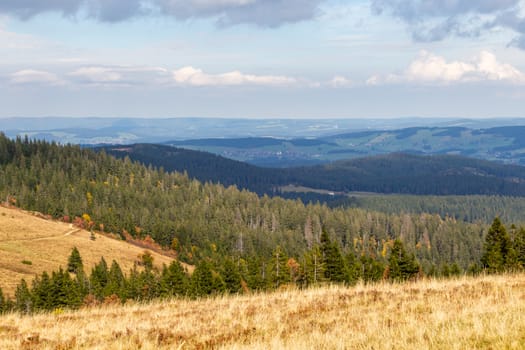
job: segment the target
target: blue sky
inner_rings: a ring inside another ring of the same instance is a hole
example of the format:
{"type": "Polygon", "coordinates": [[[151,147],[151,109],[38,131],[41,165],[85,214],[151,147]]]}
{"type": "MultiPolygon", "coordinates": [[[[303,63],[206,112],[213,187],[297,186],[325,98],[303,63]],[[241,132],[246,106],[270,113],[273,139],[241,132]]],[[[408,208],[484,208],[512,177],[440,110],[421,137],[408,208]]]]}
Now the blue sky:
{"type": "Polygon", "coordinates": [[[525,0],[368,0],[364,1],[302,0],[1,0],[0,12],[0,117],[20,116],[215,117],[280,118],[385,118],[411,116],[434,117],[525,117],[525,0]]]}

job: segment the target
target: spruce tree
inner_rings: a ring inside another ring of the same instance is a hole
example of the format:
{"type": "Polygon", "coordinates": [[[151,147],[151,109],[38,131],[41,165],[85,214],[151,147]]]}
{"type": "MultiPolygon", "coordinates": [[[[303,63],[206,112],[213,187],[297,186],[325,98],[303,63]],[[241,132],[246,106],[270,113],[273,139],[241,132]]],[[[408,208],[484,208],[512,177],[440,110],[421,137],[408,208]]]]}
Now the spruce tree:
{"type": "Polygon", "coordinates": [[[109,274],[107,264],[104,258],[102,257],[99,263],[94,266],[91,273],[89,280],[90,290],[90,294],[94,295],[97,299],[102,300],[104,296],[104,289],[108,282],[109,274]]]}
{"type": "Polygon", "coordinates": [[[229,293],[238,293],[241,289],[241,276],[238,268],[234,261],[230,258],[226,258],[222,265],[222,278],[225,284],[226,290],[229,293]]]}
{"type": "Polygon", "coordinates": [[[41,276],[34,279],[32,283],[31,293],[33,297],[33,305],[35,310],[50,310],[53,308],[54,300],[55,296],[53,292],[52,283],[51,279],[48,273],[44,271],[41,276]]]}
{"type": "Polygon", "coordinates": [[[490,273],[494,273],[503,272],[508,266],[508,258],[509,249],[512,249],[510,239],[505,227],[497,216],[494,220],[487,234],[484,245],[484,249],[481,261],[482,266],[490,273]]]}
{"type": "Polygon", "coordinates": [[[162,297],[183,296],[188,294],[189,290],[189,280],[185,270],[182,266],[177,260],[173,260],[167,268],[164,264],[162,271],[160,279],[160,294],[162,297]]]}
{"type": "Polygon", "coordinates": [[[403,244],[400,240],[396,239],[393,246],[388,262],[389,272],[388,276],[390,280],[395,281],[404,281],[412,278],[416,276],[419,271],[419,266],[413,254],[409,254],[406,252],[403,244]]]}
{"type": "Polygon", "coordinates": [[[5,297],[4,296],[3,292],[0,286],[0,314],[1,314],[7,311],[7,307],[8,303],[5,297]]]}
{"type": "Polygon", "coordinates": [[[321,248],[323,260],[324,268],[324,273],[325,277],[328,281],[337,282],[348,282],[348,273],[346,265],[339,246],[336,242],[332,242],[329,238],[327,232],[323,230],[321,237],[321,248]]]}
{"type": "Polygon", "coordinates": [[[380,261],[368,255],[362,255],[359,259],[358,267],[360,271],[360,276],[365,283],[380,281],[383,276],[385,268],[384,264],[380,261]]]}
{"type": "Polygon", "coordinates": [[[358,281],[360,277],[360,265],[355,255],[352,251],[349,251],[346,255],[346,263],[348,275],[348,280],[347,282],[351,285],[355,285],[358,281]]]}
{"type": "Polygon", "coordinates": [[[33,300],[32,295],[25,280],[26,279],[22,279],[20,283],[17,287],[15,291],[15,309],[22,313],[29,314],[33,312],[33,300]]]}
{"type": "Polygon", "coordinates": [[[213,292],[214,286],[213,276],[211,266],[207,260],[203,260],[196,266],[194,271],[191,277],[191,292],[193,296],[202,296],[209,295],[213,292]]]}
{"type": "Polygon", "coordinates": [[[82,259],[78,250],[77,247],[74,247],[68,259],[68,269],[67,267],[68,272],[72,273],[77,274],[83,269],[83,264],[82,259]]]}
{"type": "Polygon", "coordinates": [[[50,280],[51,296],[50,302],[47,306],[47,310],[51,310],[60,307],[68,307],[75,308],[81,305],[82,298],[79,287],[70,277],[69,273],[60,268],[58,271],[53,272],[50,280]]]}
{"type": "Polygon", "coordinates": [[[287,266],[288,257],[285,251],[278,245],[274,250],[272,254],[272,258],[268,264],[268,280],[270,288],[277,288],[282,285],[290,282],[290,272],[288,264],[287,266]]]}
{"type": "Polygon", "coordinates": [[[305,252],[303,258],[302,262],[303,264],[302,269],[301,284],[305,286],[314,285],[325,281],[325,265],[323,259],[321,250],[319,245],[314,245],[309,251],[305,252]]]}
{"type": "Polygon", "coordinates": [[[516,234],[514,238],[514,249],[516,253],[518,262],[521,268],[525,268],[525,228],[521,227],[516,233],[516,234]]]}
{"type": "Polygon", "coordinates": [[[265,281],[266,273],[266,265],[264,261],[259,257],[255,256],[251,256],[246,258],[246,264],[247,262],[246,270],[246,274],[244,277],[246,281],[248,288],[252,290],[261,290],[265,289],[266,285],[265,281]]]}
{"type": "Polygon", "coordinates": [[[124,275],[118,263],[114,260],[113,260],[110,268],[108,274],[108,282],[104,288],[103,293],[104,297],[106,297],[114,295],[118,296],[121,301],[126,301],[126,280],[124,275]]]}

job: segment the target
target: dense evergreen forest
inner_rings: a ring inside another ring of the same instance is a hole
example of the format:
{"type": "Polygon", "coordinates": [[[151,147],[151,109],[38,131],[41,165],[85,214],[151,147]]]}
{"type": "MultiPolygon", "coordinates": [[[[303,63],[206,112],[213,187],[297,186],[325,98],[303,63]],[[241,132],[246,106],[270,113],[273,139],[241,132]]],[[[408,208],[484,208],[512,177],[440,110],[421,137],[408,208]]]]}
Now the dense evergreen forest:
{"type": "Polygon", "coordinates": [[[225,256],[233,255],[270,257],[278,244],[291,256],[300,257],[309,248],[319,243],[322,231],[326,230],[331,238],[339,243],[344,252],[350,251],[359,255],[382,256],[395,239],[399,237],[426,267],[456,262],[465,269],[471,262],[479,260],[486,225],[464,223],[453,218],[443,218],[438,215],[416,214],[393,215],[356,209],[331,208],[320,204],[304,204],[300,201],[262,196],[232,187],[200,182],[180,173],[157,170],[126,159],[119,160],[102,152],[97,153],[74,146],[61,146],[44,142],[18,139],[14,142],[2,136],[0,140],[0,196],[11,199],[20,207],[49,214],[56,218],[82,218],[86,227],[118,234],[124,237],[126,233],[143,238],[148,235],[163,246],[175,245],[181,259],[189,263],[214,254],[225,256]]]}
{"type": "Polygon", "coordinates": [[[490,224],[495,217],[499,217],[505,222],[510,222],[521,225],[525,224],[525,198],[521,197],[499,196],[482,196],[478,195],[460,196],[428,196],[406,195],[365,195],[359,195],[351,196],[332,201],[330,205],[335,207],[340,206],[365,209],[366,210],[377,211],[389,214],[397,214],[410,213],[414,214],[423,213],[439,214],[442,218],[451,217],[457,220],[474,223],[490,224]]]}
{"type": "MultiPolygon", "coordinates": [[[[198,278],[200,271],[218,283],[205,294],[230,283],[228,278],[239,276],[247,289],[266,289],[289,283],[304,285],[325,281],[351,283],[359,279],[370,281],[386,278],[401,280],[420,274],[441,275],[479,270],[484,255],[488,224],[468,223],[435,214],[389,214],[352,208],[332,208],[318,203],[306,205],[300,201],[262,196],[232,187],[200,182],[181,173],[159,170],[125,158],[121,160],[102,152],[25,139],[11,140],[0,134],[0,196],[13,205],[51,215],[55,218],[75,223],[89,229],[117,234],[124,239],[131,237],[152,240],[175,251],[181,261],[196,265],[196,269],[191,278],[198,278]]],[[[523,230],[513,229],[513,236],[520,237],[523,230]]],[[[152,290],[153,282],[147,282],[148,290],[152,290]]],[[[152,275],[158,281],[159,272],[152,275]]],[[[509,242],[503,252],[507,255],[509,242]]]]}
{"type": "MultiPolygon", "coordinates": [[[[282,169],[263,168],[228,159],[208,153],[181,149],[168,146],[145,144],[102,148],[108,153],[123,158],[127,156],[144,164],[162,168],[167,171],[187,172],[190,177],[205,182],[221,183],[226,186],[232,185],[263,195],[283,195],[279,188],[290,184],[338,192],[361,191],[388,194],[442,195],[480,195],[525,196],[525,167],[501,164],[477,159],[446,155],[423,156],[403,154],[391,154],[336,162],[324,165],[282,169]]],[[[328,201],[334,199],[329,196],[309,195],[313,198],[328,201]]]]}

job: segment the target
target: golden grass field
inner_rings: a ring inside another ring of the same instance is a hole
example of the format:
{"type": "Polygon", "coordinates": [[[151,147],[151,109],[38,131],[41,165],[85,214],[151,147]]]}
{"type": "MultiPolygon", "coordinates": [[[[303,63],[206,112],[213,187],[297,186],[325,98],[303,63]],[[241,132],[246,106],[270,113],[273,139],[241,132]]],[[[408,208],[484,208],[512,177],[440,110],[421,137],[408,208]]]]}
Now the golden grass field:
{"type": "Polygon", "coordinates": [[[11,314],[0,316],[0,349],[415,349],[525,349],[525,274],[518,275],[467,277],[450,280],[427,280],[403,284],[358,285],[350,288],[332,286],[306,290],[283,290],[272,293],[221,297],[199,300],[175,300],[145,304],[116,305],[30,316],[11,314]]]}
{"type": "MultiPolygon", "coordinates": [[[[74,245],[78,248],[84,263],[85,270],[89,273],[93,265],[99,262],[101,257],[104,257],[109,265],[114,258],[126,274],[139,260],[138,256],[143,253],[145,249],[126,243],[125,241],[113,239],[96,233],[96,240],[91,240],[89,231],[79,229],[69,224],[44,219],[18,209],[10,209],[0,206],[0,286],[6,295],[12,296],[16,287],[22,278],[26,279],[29,284],[37,274],[41,274],[44,270],[50,272],[56,270],[61,266],[66,269],[69,256],[74,245]],[[31,261],[31,265],[26,264],[31,261]]],[[[164,263],[168,265],[173,259],[151,251],[155,265],[160,266],[164,263]]]]}

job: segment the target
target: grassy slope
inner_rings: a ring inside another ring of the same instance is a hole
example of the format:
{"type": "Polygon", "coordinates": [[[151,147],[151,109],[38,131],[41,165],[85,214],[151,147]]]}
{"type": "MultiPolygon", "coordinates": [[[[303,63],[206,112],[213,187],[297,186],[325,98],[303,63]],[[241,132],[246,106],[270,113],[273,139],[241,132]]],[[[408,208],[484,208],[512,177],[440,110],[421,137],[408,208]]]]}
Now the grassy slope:
{"type": "Polygon", "coordinates": [[[351,287],[327,287],[303,291],[286,290],[268,294],[224,297],[194,301],[176,300],[143,305],[107,306],[78,311],[32,316],[6,315],[0,317],[0,349],[32,348],[47,349],[65,348],[90,349],[202,349],[206,348],[227,349],[425,349],[472,349],[476,348],[507,349],[521,349],[525,343],[525,274],[502,276],[485,276],[442,281],[423,281],[398,285],[384,284],[351,287]]]}
{"type": "MultiPolygon", "coordinates": [[[[67,261],[73,247],[77,247],[83,259],[85,269],[88,273],[94,264],[103,256],[109,265],[114,258],[126,274],[138,259],[138,255],[143,253],[144,249],[129,244],[123,241],[113,239],[97,234],[94,241],[90,240],[90,235],[88,231],[76,229],[69,224],[46,220],[17,209],[9,209],[0,206],[0,286],[7,295],[12,295],[21,278],[25,278],[29,282],[34,278],[35,274],[57,270],[61,265],[64,269],[67,265],[67,261]],[[24,260],[31,261],[31,265],[23,264],[24,260]]],[[[156,265],[169,264],[172,259],[152,252],[156,265]]]]}

